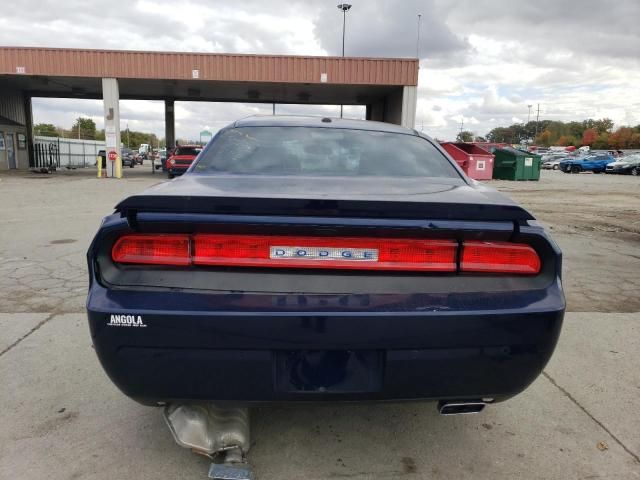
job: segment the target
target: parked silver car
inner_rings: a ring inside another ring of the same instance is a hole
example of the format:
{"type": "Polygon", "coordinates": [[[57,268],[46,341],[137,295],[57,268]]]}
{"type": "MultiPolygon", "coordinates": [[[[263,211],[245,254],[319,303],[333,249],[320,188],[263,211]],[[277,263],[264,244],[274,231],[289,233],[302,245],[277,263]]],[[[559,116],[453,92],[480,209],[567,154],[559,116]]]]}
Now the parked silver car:
{"type": "Polygon", "coordinates": [[[607,165],[605,171],[606,173],[617,174],[630,174],[636,176],[640,175],[640,154],[634,154],[624,157],[620,157],[614,162],[607,165]]]}

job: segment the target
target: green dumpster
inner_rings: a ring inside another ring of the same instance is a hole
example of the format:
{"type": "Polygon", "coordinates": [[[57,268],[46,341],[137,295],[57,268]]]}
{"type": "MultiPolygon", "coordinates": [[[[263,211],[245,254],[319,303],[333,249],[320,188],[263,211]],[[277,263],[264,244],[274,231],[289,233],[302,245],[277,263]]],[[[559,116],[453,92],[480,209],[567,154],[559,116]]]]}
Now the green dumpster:
{"type": "Polygon", "coordinates": [[[507,147],[508,148],[496,149],[494,152],[495,157],[494,162],[493,179],[514,180],[539,180],[541,163],[541,156],[531,153],[507,147]]]}

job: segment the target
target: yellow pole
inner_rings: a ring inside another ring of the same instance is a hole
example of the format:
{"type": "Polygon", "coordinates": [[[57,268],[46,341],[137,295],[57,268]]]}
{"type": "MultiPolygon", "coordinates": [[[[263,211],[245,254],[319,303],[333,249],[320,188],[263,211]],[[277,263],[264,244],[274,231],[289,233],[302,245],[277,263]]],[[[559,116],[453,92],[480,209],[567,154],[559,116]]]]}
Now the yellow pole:
{"type": "Polygon", "coordinates": [[[122,161],[120,155],[118,155],[116,160],[115,169],[115,177],[118,178],[122,178],[122,161]]]}
{"type": "Polygon", "coordinates": [[[102,159],[100,155],[99,157],[98,155],[96,164],[97,166],[97,178],[101,178],[102,176],[102,159]]]}

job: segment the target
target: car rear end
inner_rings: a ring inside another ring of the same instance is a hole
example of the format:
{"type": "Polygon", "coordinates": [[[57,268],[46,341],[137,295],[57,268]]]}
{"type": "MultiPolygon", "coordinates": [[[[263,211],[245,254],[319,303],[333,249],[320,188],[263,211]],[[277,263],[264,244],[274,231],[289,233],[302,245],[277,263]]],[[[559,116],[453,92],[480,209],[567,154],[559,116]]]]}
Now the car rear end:
{"type": "Polygon", "coordinates": [[[420,399],[485,403],[502,400],[520,392],[538,376],[553,352],[562,324],[564,301],[560,278],[561,256],[557,246],[527,212],[492,190],[466,180],[438,145],[431,148],[454,173],[446,178],[359,178],[198,174],[199,162],[187,176],[125,200],[103,223],[87,254],[91,283],[87,304],[93,344],[106,372],[125,394],[143,403],[208,401],[242,403],[361,400],[366,401],[420,399]]]}

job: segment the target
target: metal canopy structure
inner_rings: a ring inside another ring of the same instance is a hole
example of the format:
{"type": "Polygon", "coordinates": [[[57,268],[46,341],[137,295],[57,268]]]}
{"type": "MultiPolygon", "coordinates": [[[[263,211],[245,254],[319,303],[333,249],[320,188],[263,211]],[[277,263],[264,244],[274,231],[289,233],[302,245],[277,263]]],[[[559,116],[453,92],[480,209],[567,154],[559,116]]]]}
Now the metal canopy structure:
{"type": "Polygon", "coordinates": [[[417,86],[418,72],[416,59],[392,59],[213,54],[86,50],[14,47],[0,47],[0,75],[12,87],[29,92],[32,96],[82,98],[102,98],[101,78],[118,78],[121,98],[150,99],[167,99],[194,101],[227,101],[331,104],[341,102],[352,104],[365,104],[407,86],[417,86]]]}
{"type": "Polygon", "coordinates": [[[40,97],[103,99],[105,103],[105,121],[111,120],[109,111],[119,120],[118,99],[164,100],[167,144],[172,146],[174,139],[173,102],[178,101],[194,101],[366,105],[368,119],[388,122],[414,127],[417,91],[418,59],[290,56],[222,54],[15,47],[0,47],[0,116],[5,110],[2,105],[24,105],[24,109],[16,115],[3,114],[8,118],[31,127],[31,97],[40,97]]]}

